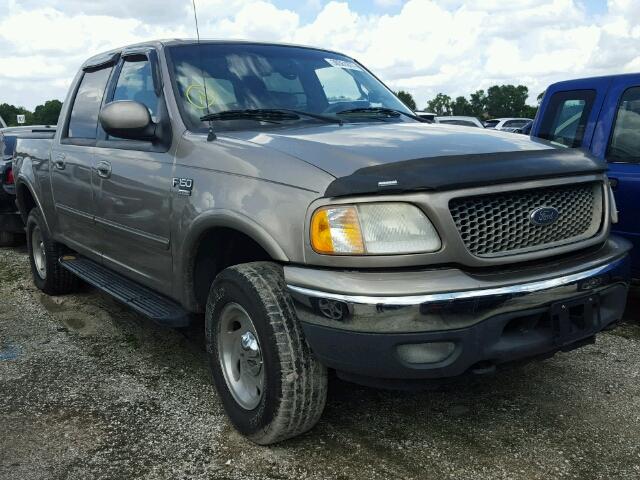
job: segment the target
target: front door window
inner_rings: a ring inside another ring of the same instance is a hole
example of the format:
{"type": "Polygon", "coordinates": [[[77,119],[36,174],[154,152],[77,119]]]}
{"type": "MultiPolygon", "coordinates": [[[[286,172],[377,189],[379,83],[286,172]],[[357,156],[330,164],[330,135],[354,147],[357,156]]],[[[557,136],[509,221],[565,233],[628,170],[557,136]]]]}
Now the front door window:
{"type": "Polygon", "coordinates": [[[607,154],[607,159],[612,162],[629,163],[640,163],[640,87],[634,87],[625,91],[621,100],[618,110],[607,154]]]}

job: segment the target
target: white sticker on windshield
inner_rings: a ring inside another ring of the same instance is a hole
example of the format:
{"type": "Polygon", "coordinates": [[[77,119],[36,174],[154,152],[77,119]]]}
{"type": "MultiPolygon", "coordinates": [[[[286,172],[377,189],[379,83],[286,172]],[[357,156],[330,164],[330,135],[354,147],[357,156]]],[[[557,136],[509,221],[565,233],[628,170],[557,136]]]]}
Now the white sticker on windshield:
{"type": "Polygon", "coordinates": [[[325,58],[325,60],[331,65],[335,67],[360,71],[362,71],[361,67],[355,63],[350,61],[331,58],[325,58]]]}

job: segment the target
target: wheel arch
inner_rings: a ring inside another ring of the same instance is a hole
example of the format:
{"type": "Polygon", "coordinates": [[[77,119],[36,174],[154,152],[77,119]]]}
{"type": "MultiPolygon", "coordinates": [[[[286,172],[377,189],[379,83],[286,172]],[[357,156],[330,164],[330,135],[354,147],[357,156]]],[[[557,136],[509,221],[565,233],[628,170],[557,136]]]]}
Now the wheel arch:
{"type": "Polygon", "coordinates": [[[203,311],[205,294],[219,272],[226,267],[251,261],[268,260],[280,263],[289,262],[289,258],[273,236],[262,226],[250,218],[233,211],[219,210],[204,213],[194,219],[184,237],[180,254],[181,264],[178,269],[181,273],[183,291],[181,292],[185,307],[192,311],[203,311]]]}
{"type": "Polygon", "coordinates": [[[19,211],[22,218],[25,223],[26,224],[30,211],[36,206],[42,213],[43,220],[48,231],[51,232],[51,230],[40,201],[38,197],[35,193],[35,190],[29,181],[24,176],[18,176],[16,183],[16,199],[19,211]]]}

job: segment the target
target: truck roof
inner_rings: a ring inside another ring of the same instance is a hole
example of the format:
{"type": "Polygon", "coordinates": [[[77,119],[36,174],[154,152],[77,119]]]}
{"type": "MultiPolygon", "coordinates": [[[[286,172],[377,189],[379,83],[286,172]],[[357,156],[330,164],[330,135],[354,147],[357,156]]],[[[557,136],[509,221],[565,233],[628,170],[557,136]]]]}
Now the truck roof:
{"type": "Polygon", "coordinates": [[[199,43],[204,45],[209,44],[241,44],[254,45],[281,46],[310,49],[348,56],[344,53],[324,48],[315,47],[306,45],[278,42],[266,42],[247,40],[213,39],[201,39],[198,43],[198,39],[183,39],[176,38],[172,39],[163,39],[153,40],[127,45],[103,52],[97,54],[87,59],[83,64],[83,68],[101,63],[107,58],[127,49],[150,47],[156,48],[161,47],[168,47],[182,45],[195,45],[199,43]]]}
{"type": "Polygon", "coordinates": [[[556,82],[550,85],[550,87],[562,86],[563,85],[569,85],[578,82],[590,81],[599,82],[621,78],[639,76],[640,73],[627,73],[623,74],[619,74],[600,76],[577,78],[556,82]]]}

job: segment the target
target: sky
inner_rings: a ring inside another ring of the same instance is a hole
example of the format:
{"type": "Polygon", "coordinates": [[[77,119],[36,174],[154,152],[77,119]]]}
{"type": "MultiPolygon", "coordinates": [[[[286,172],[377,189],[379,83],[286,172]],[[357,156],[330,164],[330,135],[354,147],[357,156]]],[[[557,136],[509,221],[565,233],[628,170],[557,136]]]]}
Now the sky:
{"type": "MultiPolygon", "coordinates": [[[[529,88],[531,105],[549,83],[564,79],[629,72],[640,72],[640,0],[266,0],[196,0],[202,38],[292,42],[336,50],[358,59],[393,89],[410,91],[421,109],[440,91],[454,97],[499,84],[524,84],[529,88]]],[[[46,100],[56,98],[62,100],[79,66],[89,56],[112,48],[150,39],[196,37],[191,0],[0,0],[0,102],[33,108],[46,100]]]]}

